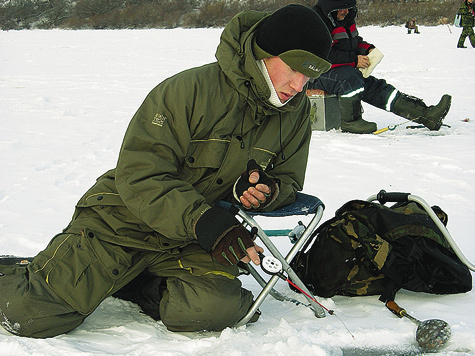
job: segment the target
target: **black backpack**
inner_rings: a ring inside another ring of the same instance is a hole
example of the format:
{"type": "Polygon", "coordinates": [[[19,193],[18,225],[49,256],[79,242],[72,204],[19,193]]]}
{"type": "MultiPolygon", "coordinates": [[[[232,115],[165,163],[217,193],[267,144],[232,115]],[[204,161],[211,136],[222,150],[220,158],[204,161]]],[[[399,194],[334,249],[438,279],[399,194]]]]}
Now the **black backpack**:
{"type": "MultiPolygon", "coordinates": [[[[467,292],[472,288],[471,273],[455,254],[443,235],[422,207],[414,202],[398,203],[391,207],[360,200],[354,200],[347,203],[337,210],[335,217],[324,223],[317,229],[304,247],[295,257],[291,263],[293,269],[309,289],[316,295],[323,297],[331,297],[337,294],[349,296],[380,295],[383,302],[394,299],[395,293],[401,288],[413,291],[440,294],[447,294],[467,292]]],[[[448,217],[439,207],[431,207],[446,226],[448,217]]]]}

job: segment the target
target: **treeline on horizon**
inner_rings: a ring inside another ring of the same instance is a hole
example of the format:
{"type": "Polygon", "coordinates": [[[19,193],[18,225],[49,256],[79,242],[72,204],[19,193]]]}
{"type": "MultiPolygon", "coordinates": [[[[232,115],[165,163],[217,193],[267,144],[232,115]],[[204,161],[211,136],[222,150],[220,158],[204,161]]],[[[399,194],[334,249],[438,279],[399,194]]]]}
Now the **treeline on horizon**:
{"type": "MultiPolygon", "coordinates": [[[[312,7],[317,0],[0,0],[0,29],[5,30],[38,29],[132,29],[155,28],[174,28],[178,27],[191,28],[223,27],[234,15],[241,11],[251,9],[270,13],[290,3],[297,3],[312,7]]],[[[357,4],[359,9],[357,22],[359,26],[375,25],[379,26],[402,25],[409,19],[416,18],[417,24],[431,26],[441,24],[452,23],[455,15],[463,0],[358,0],[357,4]]]]}

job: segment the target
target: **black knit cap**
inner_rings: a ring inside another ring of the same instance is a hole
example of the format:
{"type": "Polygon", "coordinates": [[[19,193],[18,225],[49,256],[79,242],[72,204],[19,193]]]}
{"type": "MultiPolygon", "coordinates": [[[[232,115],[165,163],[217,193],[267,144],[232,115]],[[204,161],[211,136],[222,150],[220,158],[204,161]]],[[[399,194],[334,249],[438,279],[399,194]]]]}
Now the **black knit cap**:
{"type": "Polygon", "coordinates": [[[331,65],[328,59],[329,52],[332,44],[332,40],[329,32],[326,26],[317,13],[312,9],[302,5],[290,4],[278,10],[268,17],[262,25],[257,35],[254,45],[254,52],[257,59],[261,59],[269,57],[278,56],[288,65],[293,69],[296,70],[309,77],[314,78],[329,70],[331,65]]]}

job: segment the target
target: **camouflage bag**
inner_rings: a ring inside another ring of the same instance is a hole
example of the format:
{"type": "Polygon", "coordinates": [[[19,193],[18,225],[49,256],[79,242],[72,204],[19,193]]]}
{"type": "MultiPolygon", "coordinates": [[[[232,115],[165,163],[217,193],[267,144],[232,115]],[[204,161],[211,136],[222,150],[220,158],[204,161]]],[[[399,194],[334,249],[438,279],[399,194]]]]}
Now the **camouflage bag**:
{"type": "MultiPolygon", "coordinates": [[[[470,271],[454,253],[441,232],[424,210],[415,202],[399,203],[391,207],[365,201],[354,200],[347,203],[337,210],[335,217],[325,222],[317,229],[304,247],[292,261],[291,266],[313,294],[323,297],[331,297],[337,294],[346,296],[381,295],[380,299],[384,302],[394,299],[395,293],[401,288],[413,291],[440,294],[462,293],[471,290],[472,284],[470,271]]],[[[448,217],[439,207],[431,207],[445,225],[448,217]]]]}

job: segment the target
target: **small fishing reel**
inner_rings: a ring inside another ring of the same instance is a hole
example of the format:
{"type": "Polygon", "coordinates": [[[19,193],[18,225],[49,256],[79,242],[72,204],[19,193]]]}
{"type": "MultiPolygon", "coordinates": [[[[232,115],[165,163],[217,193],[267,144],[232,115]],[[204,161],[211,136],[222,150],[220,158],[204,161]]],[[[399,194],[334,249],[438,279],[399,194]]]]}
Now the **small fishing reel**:
{"type": "Polygon", "coordinates": [[[261,260],[261,267],[264,272],[270,275],[275,275],[281,272],[282,272],[283,266],[281,262],[276,258],[272,256],[265,256],[261,253],[259,253],[259,256],[261,260]]]}

